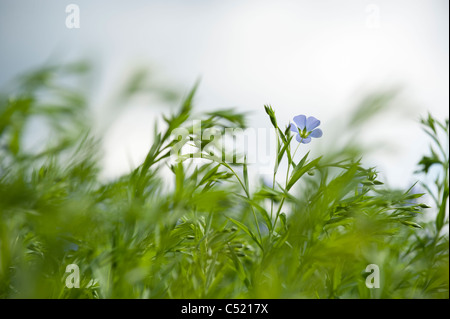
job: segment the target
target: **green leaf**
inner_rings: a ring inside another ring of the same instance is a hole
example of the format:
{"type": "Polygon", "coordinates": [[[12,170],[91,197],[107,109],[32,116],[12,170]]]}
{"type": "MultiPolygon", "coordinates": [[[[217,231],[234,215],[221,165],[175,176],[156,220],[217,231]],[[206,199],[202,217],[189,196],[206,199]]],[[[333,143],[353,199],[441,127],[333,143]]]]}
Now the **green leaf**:
{"type": "Polygon", "coordinates": [[[312,168],[316,166],[322,157],[322,156],[313,160],[306,165],[303,166],[303,163],[306,158],[307,154],[305,156],[300,163],[296,166],[287,185],[286,190],[289,191],[296,182],[307,172],[312,168]]]}
{"type": "Polygon", "coordinates": [[[269,230],[272,230],[273,228],[272,222],[270,217],[266,210],[261,206],[255,202],[255,201],[241,195],[237,194],[234,194],[239,197],[245,201],[250,205],[251,205],[257,209],[261,214],[261,215],[265,221],[267,226],[269,230]]]}
{"type": "Polygon", "coordinates": [[[243,266],[241,262],[235,252],[233,248],[228,245],[228,246],[233,262],[235,266],[235,268],[240,280],[242,280],[248,289],[250,286],[250,282],[243,266]]]}
{"type": "Polygon", "coordinates": [[[216,173],[220,166],[220,164],[217,165],[206,173],[198,185],[198,186],[202,185],[207,181],[216,173]]]}
{"type": "Polygon", "coordinates": [[[406,196],[405,197],[406,200],[410,200],[419,198],[423,196],[425,194],[423,193],[418,193],[414,194],[410,194],[406,196]]]}
{"type": "Polygon", "coordinates": [[[277,201],[279,201],[284,194],[265,185],[263,185],[261,189],[256,193],[255,192],[255,196],[256,198],[267,199],[273,199],[277,201]]]}
{"type": "Polygon", "coordinates": [[[282,223],[284,228],[287,229],[287,224],[286,215],[283,211],[280,215],[280,219],[282,223]]]}
{"type": "Polygon", "coordinates": [[[410,226],[408,227],[419,228],[423,228],[422,226],[414,222],[401,220],[400,222],[405,225],[410,226]]]}
{"type": "Polygon", "coordinates": [[[143,164],[142,165],[141,174],[145,174],[145,173],[154,163],[155,158],[157,157],[159,148],[160,146],[161,138],[161,134],[155,135],[155,139],[151,148],[147,154],[146,159],[145,159],[143,164]]]}
{"type": "Polygon", "coordinates": [[[307,159],[307,158],[310,153],[310,151],[308,151],[303,157],[298,164],[297,166],[296,164],[296,169],[298,169],[302,168],[307,159]]]}
{"type": "Polygon", "coordinates": [[[442,228],[443,227],[445,218],[446,212],[447,201],[449,196],[449,191],[448,187],[444,190],[439,210],[439,212],[436,218],[436,227],[439,232],[442,228]]]}
{"type": "Polygon", "coordinates": [[[245,117],[245,113],[238,113],[232,109],[223,109],[225,110],[221,110],[205,113],[208,115],[214,118],[216,118],[215,117],[224,119],[236,125],[241,128],[245,128],[246,126],[245,117]]]}
{"type": "Polygon", "coordinates": [[[261,244],[256,237],[247,226],[240,222],[230,217],[227,217],[230,221],[234,223],[236,226],[242,230],[247,234],[262,248],[263,248],[261,244]]]}
{"type": "MultiPolygon", "coordinates": [[[[291,141],[293,137],[292,135],[287,141],[284,141],[284,144],[279,153],[278,152],[277,160],[275,168],[275,172],[277,171],[280,163],[287,148],[290,144],[291,141]]],[[[292,160],[289,155],[288,159],[289,163],[290,164],[291,164],[292,160]]]]}
{"type": "Polygon", "coordinates": [[[245,186],[248,194],[249,191],[249,187],[248,174],[247,163],[247,159],[245,155],[244,157],[243,173],[244,183],[245,186]]]}

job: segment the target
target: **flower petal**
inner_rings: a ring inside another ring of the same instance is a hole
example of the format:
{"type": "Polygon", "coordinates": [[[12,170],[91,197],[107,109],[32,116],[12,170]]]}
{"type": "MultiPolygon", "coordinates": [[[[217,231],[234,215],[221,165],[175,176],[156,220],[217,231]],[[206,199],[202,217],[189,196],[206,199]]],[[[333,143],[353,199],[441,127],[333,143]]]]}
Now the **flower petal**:
{"type": "Polygon", "coordinates": [[[290,125],[290,131],[297,133],[299,133],[299,131],[296,125],[292,123],[290,125]]]}
{"type": "Polygon", "coordinates": [[[296,140],[300,143],[301,143],[303,139],[301,138],[300,134],[297,134],[296,136],[296,140]]]}
{"type": "Polygon", "coordinates": [[[297,115],[299,116],[295,116],[293,119],[295,123],[300,130],[303,130],[306,126],[306,116],[304,115],[297,115]]]}
{"type": "Polygon", "coordinates": [[[310,133],[309,137],[320,138],[323,134],[322,130],[320,129],[316,129],[314,130],[310,133]]]}
{"type": "Polygon", "coordinates": [[[306,128],[308,132],[310,132],[320,125],[320,121],[314,117],[312,116],[311,116],[307,118],[306,123],[306,128]]]}
{"type": "Polygon", "coordinates": [[[311,137],[307,137],[307,138],[302,139],[301,143],[306,144],[310,143],[311,141],[311,137]]]}

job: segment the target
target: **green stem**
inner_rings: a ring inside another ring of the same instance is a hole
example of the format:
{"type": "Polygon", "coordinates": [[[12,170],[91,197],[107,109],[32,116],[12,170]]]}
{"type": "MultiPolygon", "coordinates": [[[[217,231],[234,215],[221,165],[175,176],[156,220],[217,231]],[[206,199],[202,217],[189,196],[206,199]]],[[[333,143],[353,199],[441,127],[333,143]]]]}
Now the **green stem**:
{"type": "MultiPolygon", "coordinates": [[[[244,190],[248,199],[251,200],[251,198],[249,192],[245,186],[244,185],[242,181],[236,173],[231,167],[231,166],[223,162],[219,163],[227,168],[234,174],[241,186],[244,190]]],[[[255,221],[255,223],[257,227],[258,233],[260,240],[260,246],[263,251],[262,240],[262,236],[257,218],[257,217],[252,204],[250,202],[249,204],[251,208],[255,221]]]]}
{"type": "MultiPolygon", "coordinates": [[[[272,183],[272,187],[273,191],[275,189],[275,185],[276,175],[278,168],[278,153],[280,149],[280,144],[278,131],[276,130],[275,130],[277,137],[277,150],[275,160],[274,170],[272,183]]],[[[271,202],[271,207],[270,218],[272,222],[273,215],[273,211],[274,201],[272,197],[271,202]]]]}
{"type": "MultiPolygon", "coordinates": [[[[290,170],[290,166],[292,165],[288,165],[288,167],[286,176],[286,180],[285,182],[287,187],[288,179],[290,170]]],[[[298,151],[300,144],[301,143],[299,143],[296,148],[293,155],[292,156],[293,162],[295,157],[297,151],[298,151]]]]}
{"type": "MultiPolygon", "coordinates": [[[[274,204],[274,200],[272,197],[271,202],[271,209],[270,218],[272,221],[273,215],[273,208],[274,204]]],[[[274,190],[275,188],[276,172],[274,172],[273,177],[272,189],[274,190]]]]}
{"type": "MultiPolygon", "coordinates": [[[[283,197],[281,201],[278,209],[276,215],[274,223],[272,229],[274,230],[276,227],[277,222],[283,206],[285,201],[285,197],[283,197]]],[[[288,180],[289,176],[290,168],[291,164],[288,163],[287,173],[286,176],[285,187],[287,187],[288,180]]],[[[298,151],[300,144],[301,143],[299,143],[296,148],[292,157],[293,161],[294,159],[297,151],[298,151]]]]}

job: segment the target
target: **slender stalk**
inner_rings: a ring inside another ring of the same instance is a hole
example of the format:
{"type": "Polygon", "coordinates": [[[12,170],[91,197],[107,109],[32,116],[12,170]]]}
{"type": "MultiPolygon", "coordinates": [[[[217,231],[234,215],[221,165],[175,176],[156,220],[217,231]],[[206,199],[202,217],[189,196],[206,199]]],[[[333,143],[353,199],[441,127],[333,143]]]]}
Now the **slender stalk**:
{"type": "MultiPolygon", "coordinates": [[[[272,230],[273,229],[275,229],[280,213],[285,201],[285,197],[283,197],[281,201],[278,209],[276,215],[272,230]]],[[[287,187],[288,180],[289,176],[290,168],[291,164],[288,163],[287,173],[286,176],[285,187],[287,187]]],[[[297,151],[298,151],[300,144],[301,143],[299,143],[296,148],[292,157],[293,161],[294,159],[297,151]]]]}
{"type": "MultiPolygon", "coordinates": [[[[234,174],[241,186],[244,190],[248,199],[251,200],[251,198],[249,192],[242,181],[236,173],[231,167],[231,166],[223,162],[219,163],[227,168],[234,174]]],[[[253,205],[250,204],[257,228],[258,233],[261,243],[261,249],[263,249],[262,246],[262,236],[257,218],[256,213],[254,210],[253,205]]]]}
{"type": "MultiPolygon", "coordinates": [[[[273,191],[275,189],[275,185],[276,175],[278,168],[278,153],[280,149],[280,144],[279,135],[277,130],[275,130],[277,137],[277,150],[275,160],[274,170],[272,183],[272,187],[273,191]]],[[[272,197],[271,202],[271,207],[270,218],[272,222],[273,215],[273,211],[274,201],[272,197]]]]}
{"type": "MultiPolygon", "coordinates": [[[[285,183],[287,187],[288,179],[290,170],[290,166],[292,166],[288,164],[287,172],[286,176],[286,180],[285,183]]],[[[301,143],[299,143],[296,148],[293,155],[292,156],[293,161],[294,159],[297,151],[298,151],[300,144],[301,143]]]]}

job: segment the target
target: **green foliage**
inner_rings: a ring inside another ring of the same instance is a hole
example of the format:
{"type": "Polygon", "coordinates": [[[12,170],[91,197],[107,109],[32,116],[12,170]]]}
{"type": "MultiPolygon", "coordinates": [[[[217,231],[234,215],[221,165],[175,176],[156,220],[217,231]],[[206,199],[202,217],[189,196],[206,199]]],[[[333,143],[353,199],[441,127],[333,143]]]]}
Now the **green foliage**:
{"type": "MultiPolygon", "coordinates": [[[[227,128],[246,128],[246,115],[231,109],[193,115],[193,103],[197,84],[184,99],[178,111],[164,117],[166,125],[162,131],[155,128],[155,138],[143,162],[129,173],[107,183],[100,179],[98,140],[90,132],[91,124],[86,93],[80,89],[88,65],[82,63],[61,67],[47,67],[23,77],[16,89],[0,97],[0,298],[449,298],[448,279],[449,255],[447,203],[449,193],[448,178],[448,150],[441,141],[442,133],[448,137],[448,121],[441,123],[430,115],[422,122],[434,145],[419,163],[421,173],[430,175],[433,167],[438,171],[434,185],[421,183],[433,201],[432,208],[420,202],[423,194],[416,194],[413,187],[403,190],[389,188],[379,181],[375,168],[365,168],[362,161],[346,148],[335,154],[313,158],[293,141],[288,127],[280,128],[273,107],[264,106],[277,136],[277,149],[272,184],[261,182],[255,185],[249,177],[247,157],[230,162],[219,156],[213,156],[204,148],[205,144],[188,125],[190,120],[201,119],[201,129],[215,128],[222,132],[227,128]],[[195,145],[203,161],[194,163],[191,156],[179,155],[176,162],[171,161],[171,150],[180,141],[171,131],[181,127],[188,129],[189,135],[182,143],[195,145]],[[28,124],[39,118],[50,134],[41,150],[24,148],[28,124]],[[381,275],[381,288],[370,289],[365,286],[366,267],[370,264],[378,264],[381,275]],[[65,287],[67,264],[78,264],[81,274],[80,289],[65,287]],[[276,177],[283,161],[288,165],[284,183],[278,183],[276,177]],[[161,168],[170,167],[174,187],[169,187],[161,168]]],[[[385,98],[369,98],[354,116],[355,120],[383,109],[385,98]]],[[[121,99],[145,87],[145,73],[138,72],[120,92],[121,99]]]]}

